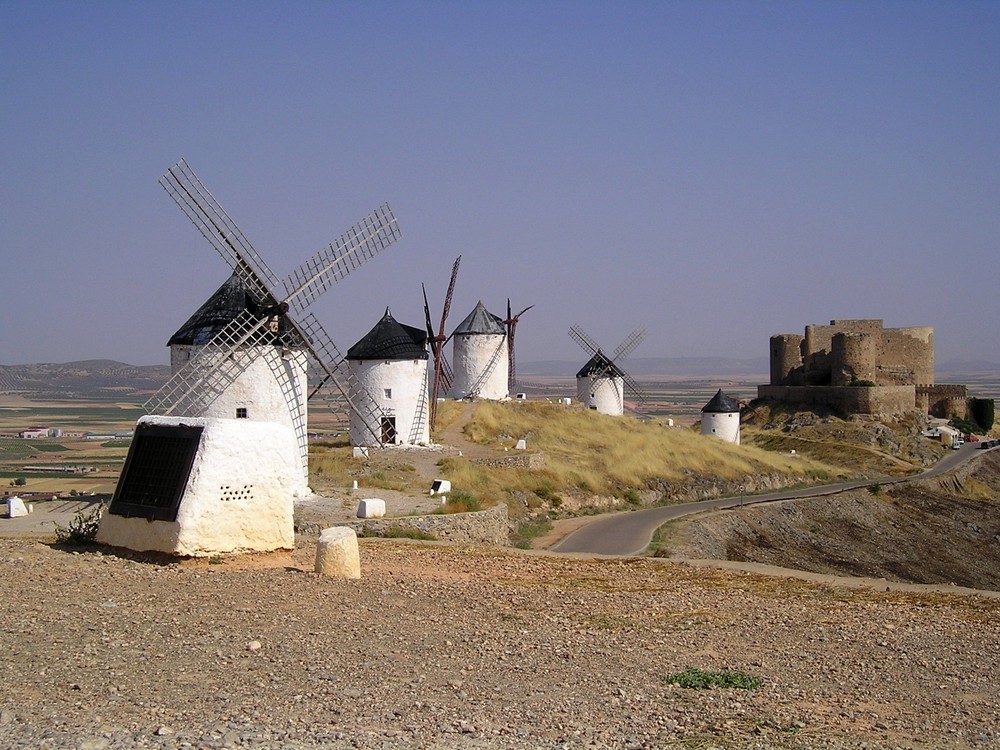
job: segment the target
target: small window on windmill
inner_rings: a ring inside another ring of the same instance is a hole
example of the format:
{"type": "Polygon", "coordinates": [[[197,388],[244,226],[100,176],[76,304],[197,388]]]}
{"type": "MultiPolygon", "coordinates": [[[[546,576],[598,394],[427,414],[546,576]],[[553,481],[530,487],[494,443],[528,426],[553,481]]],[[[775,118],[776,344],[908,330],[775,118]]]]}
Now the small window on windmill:
{"type": "Polygon", "coordinates": [[[136,429],[123,470],[109,509],[109,513],[127,517],[138,517],[154,520],[175,521],[180,501],[188,480],[203,430],[202,426],[139,424],[136,429]]]}
{"type": "Polygon", "coordinates": [[[248,409],[245,407],[237,407],[235,411],[236,411],[236,419],[248,419],[248,409]]]}
{"type": "Polygon", "coordinates": [[[387,400],[392,398],[392,389],[390,388],[385,388],[384,391],[384,396],[387,400]]]}

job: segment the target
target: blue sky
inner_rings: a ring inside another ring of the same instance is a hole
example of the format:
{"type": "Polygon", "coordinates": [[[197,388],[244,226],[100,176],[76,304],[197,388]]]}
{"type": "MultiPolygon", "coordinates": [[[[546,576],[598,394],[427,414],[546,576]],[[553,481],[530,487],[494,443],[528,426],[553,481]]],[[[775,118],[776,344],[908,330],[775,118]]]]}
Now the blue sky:
{"type": "Polygon", "coordinates": [[[451,320],[456,325],[480,299],[496,314],[534,304],[518,328],[518,360],[586,358],[566,333],[574,322],[611,348],[640,324],[650,333],[632,357],[766,357],[769,336],[837,318],[882,318],[887,326],[934,326],[938,359],[1000,359],[996,298],[1000,190],[1000,2],[294,2],[0,2],[0,241],[6,310],[0,330],[0,365],[108,357],[136,364],[167,362],[166,340],[227,277],[229,270],[156,182],[177,159],[185,158],[281,277],[376,206],[389,201],[402,226],[403,240],[329,292],[312,308],[343,351],[368,331],[388,304],[401,322],[422,325],[421,281],[426,283],[437,318],[454,257],[463,255],[451,320]]]}

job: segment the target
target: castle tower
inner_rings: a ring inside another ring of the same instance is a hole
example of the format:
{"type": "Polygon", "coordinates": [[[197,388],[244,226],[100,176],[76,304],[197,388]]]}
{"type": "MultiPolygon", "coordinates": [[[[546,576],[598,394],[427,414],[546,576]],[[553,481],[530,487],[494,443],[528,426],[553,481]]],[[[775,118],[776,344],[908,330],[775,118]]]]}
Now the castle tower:
{"type": "Polygon", "coordinates": [[[387,307],[385,313],[372,329],[347,352],[350,375],[350,397],[356,408],[350,414],[350,443],[356,447],[383,444],[426,444],[430,442],[429,423],[427,334],[425,330],[397,323],[387,307]]]}
{"type": "MultiPolygon", "coordinates": [[[[243,351],[247,365],[235,379],[209,401],[200,403],[197,412],[188,416],[204,418],[238,419],[281,424],[290,428],[294,434],[302,468],[298,491],[308,495],[307,395],[307,375],[308,359],[304,349],[281,343],[297,340],[297,335],[287,329],[283,318],[277,317],[272,329],[273,343],[247,348],[243,351]]],[[[249,310],[256,318],[268,307],[277,304],[272,300],[257,300],[234,273],[169,339],[171,373],[175,373],[191,359],[201,353],[205,345],[244,311],[249,310]]]]}
{"type": "Polygon", "coordinates": [[[625,376],[622,370],[599,349],[576,375],[578,401],[588,408],[610,416],[622,416],[624,412],[624,386],[625,376]]]}
{"type": "Polygon", "coordinates": [[[781,334],[770,337],[770,385],[790,385],[794,372],[802,366],[802,350],[804,337],[796,334],[781,334]]]}
{"type": "Polygon", "coordinates": [[[717,393],[702,409],[701,434],[739,445],[740,441],[740,408],[738,402],[723,393],[721,388],[717,393]]]}
{"type": "Polygon", "coordinates": [[[452,387],[452,395],[456,398],[472,397],[493,400],[503,400],[509,398],[509,365],[506,332],[502,319],[487,311],[480,300],[472,311],[453,332],[453,352],[452,363],[455,376],[452,387]]]}
{"type": "Polygon", "coordinates": [[[866,333],[843,332],[834,335],[831,342],[831,386],[845,386],[857,381],[875,382],[878,354],[877,339],[866,333]]]}

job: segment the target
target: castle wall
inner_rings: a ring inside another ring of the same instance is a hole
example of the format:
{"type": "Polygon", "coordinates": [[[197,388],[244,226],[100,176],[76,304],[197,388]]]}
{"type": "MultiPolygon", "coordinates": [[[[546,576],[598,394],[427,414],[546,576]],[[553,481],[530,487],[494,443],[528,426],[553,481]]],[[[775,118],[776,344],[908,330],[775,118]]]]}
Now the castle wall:
{"type": "Polygon", "coordinates": [[[968,396],[966,386],[950,384],[917,385],[917,398],[925,401],[927,405],[927,412],[932,416],[949,419],[954,415],[964,419],[968,418],[968,396]]]}
{"type": "Polygon", "coordinates": [[[848,414],[892,415],[904,413],[916,409],[916,386],[845,387],[839,386],[791,386],[759,385],[758,390],[758,398],[769,399],[812,406],[826,407],[838,412],[848,414]]]}
{"type": "Polygon", "coordinates": [[[882,332],[880,349],[878,353],[881,375],[875,382],[888,385],[895,384],[934,384],[934,346],[933,329],[929,327],[911,327],[909,328],[887,329],[882,332]]]}

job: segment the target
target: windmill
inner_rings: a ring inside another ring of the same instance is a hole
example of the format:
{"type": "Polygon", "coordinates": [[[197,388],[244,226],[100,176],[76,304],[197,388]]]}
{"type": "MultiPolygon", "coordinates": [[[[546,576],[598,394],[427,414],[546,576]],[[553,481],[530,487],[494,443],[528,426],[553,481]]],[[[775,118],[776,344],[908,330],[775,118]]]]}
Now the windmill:
{"type": "Polygon", "coordinates": [[[569,330],[570,337],[592,357],[577,374],[578,399],[588,407],[604,414],[619,416],[624,413],[624,396],[626,389],[639,404],[645,401],[645,397],[636,381],[622,369],[619,363],[640,344],[646,335],[646,330],[642,328],[637,329],[624,339],[610,356],[606,355],[600,346],[577,325],[573,325],[569,330]]]}
{"type": "Polygon", "coordinates": [[[508,391],[514,391],[517,384],[514,341],[517,324],[521,315],[534,307],[534,305],[528,306],[515,315],[511,315],[511,307],[510,300],[508,297],[507,304],[507,318],[503,321],[507,329],[507,341],[509,366],[508,381],[508,391]]]}
{"type": "Polygon", "coordinates": [[[453,361],[455,376],[452,392],[456,398],[479,398],[487,400],[503,400],[509,397],[507,332],[502,318],[489,312],[480,300],[473,310],[454,330],[451,335],[453,343],[453,361]]]}
{"type": "Polygon", "coordinates": [[[438,333],[434,333],[432,321],[425,287],[422,283],[425,318],[428,340],[433,358],[433,381],[431,387],[430,426],[431,430],[435,429],[437,403],[439,395],[448,391],[454,379],[454,374],[445,354],[444,347],[447,341],[445,333],[446,321],[449,313],[461,258],[461,254],[455,260],[445,298],[438,333]]]}
{"type": "Polygon", "coordinates": [[[342,380],[342,356],[315,316],[310,313],[296,321],[289,311],[301,313],[330,288],[399,239],[401,230],[388,204],[383,204],[329,245],[316,253],[280,283],[250,242],[183,159],[165,172],[159,183],[232,269],[234,282],[243,289],[251,302],[209,340],[198,346],[189,360],[177,369],[165,386],[144,405],[147,412],[170,416],[220,416],[212,413],[213,404],[259,360],[265,359],[284,398],[288,421],[292,422],[305,472],[308,454],[305,403],[324,383],[333,382],[352,411],[366,409],[365,405],[353,402],[342,380]],[[281,364],[297,356],[304,357],[320,381],[309,394],[306,377],[289,376],[281,364]]]}

